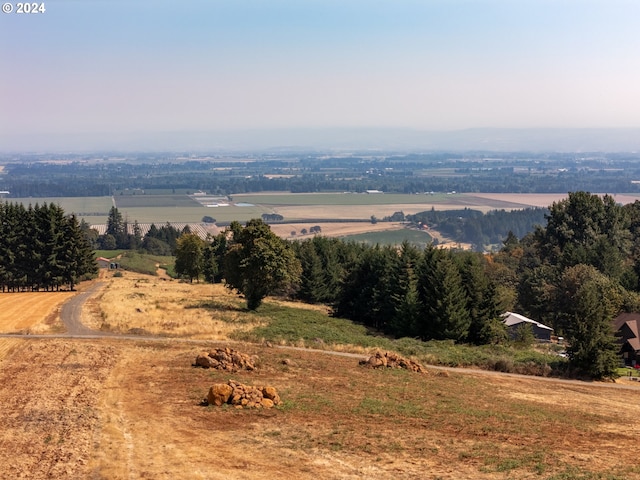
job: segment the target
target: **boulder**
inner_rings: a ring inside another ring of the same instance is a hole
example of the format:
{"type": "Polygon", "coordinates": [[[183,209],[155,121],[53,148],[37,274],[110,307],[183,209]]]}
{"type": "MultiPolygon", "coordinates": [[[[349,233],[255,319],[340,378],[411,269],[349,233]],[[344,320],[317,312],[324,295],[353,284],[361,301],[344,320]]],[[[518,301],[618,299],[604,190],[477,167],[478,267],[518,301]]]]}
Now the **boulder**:
{"type": "Polygon", "coordinates": [[[258,356],[249,356],[228,348],[213,350],[209,352],[201,352],[196,358],[195,365],[205,368],[214,368],[220,370],[234,371],[241,370],[253,371],[257,369],[258,356]]]}
{"type": "Polygon", "coordinates": [[[233,392],[233,388],[227,384],[214,384],[210,389],[207,398],[208,404],[213,405],[220,406],[227,403],[233,392]]]}
{"type": "Polygon", "coordinates": [[[413,371],[419,373],[426,373],[426,371],[422,365],[409,359],[404,358],[393,352],[384,352],[377,351],[367,360],[361,360],[358,364],[371,368],[401,368],[413,371]]]}
{"type": "Polygon", "coordinates": [[[211,387],[207,399],[207,404],[219,406],[225,404],[229,404],[237,408],[271,408],[280,403],[280,398],[275,388],[270,386],[264,387],[259,387],[244,385],[230,379],[227,384],[216,384],[211,387]]]}

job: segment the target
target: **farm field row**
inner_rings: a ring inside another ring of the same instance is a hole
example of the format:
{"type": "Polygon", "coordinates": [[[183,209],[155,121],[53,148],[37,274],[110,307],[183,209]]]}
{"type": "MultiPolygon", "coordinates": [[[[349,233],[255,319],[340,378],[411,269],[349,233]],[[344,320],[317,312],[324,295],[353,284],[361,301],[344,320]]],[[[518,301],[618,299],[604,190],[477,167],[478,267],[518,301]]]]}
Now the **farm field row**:
{"type": "MultiPolygon", "coordinates": [[[[278,213],[288,221],[297,222],[308,220],[353,219],[368,219],[373,215],[380,219],[399,211],[410,214],[432,209],[443,210],[470,208],[485,212],[496,209],[517,209],[529,207],[546,207],[567,196],[563,194],[495,194],[491,193],[415,195],[403,194],[359,194],[337,193],[289,194],[279,192],[233,195],[229,205],[214,207],[201,206],[188,195],[139,195],[108,197],[11,198],[7,201],[27,204],[58,203],[67,213],[75,213],[89,224],[106,224],[108,210],[115,204],[124,217],[130,222],[163,224],[167,222],[174,223],[200,223],[204,216],[209,216],[221,223],[227,223],[235,220],[244,222],[252,218],[258,218],[264,213],[278,213]]],[[[614,197],[621,203],[629,203],[639,199],[639,195],[619,194],[614,197]]]]}

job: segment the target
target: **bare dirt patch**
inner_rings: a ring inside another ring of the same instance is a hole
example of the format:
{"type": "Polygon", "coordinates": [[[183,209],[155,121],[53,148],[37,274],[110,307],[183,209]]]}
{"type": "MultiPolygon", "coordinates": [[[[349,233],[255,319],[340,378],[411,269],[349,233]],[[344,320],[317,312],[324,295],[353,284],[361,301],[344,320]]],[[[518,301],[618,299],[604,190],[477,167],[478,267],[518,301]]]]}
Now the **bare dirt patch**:
{"type": "Polygon", "coordinates": [[[0,478],[219,479],[227,478],[338,479],[380,478],[385,479],[543,479],[559,473],[574,472],[565,478],[595,478],[596,473],[608,473],[619,479],[640,478],[631,446],[640,432],[638,391],[609,387],[477,374],[421,375],[402,369],[361,369],[356,358],[243,344],[242,351],[261,358],[260,370],[228,372],[191,366],[199,347],[170,340],[157,343],[90,340],[26,340],[1,362],[0,379],[0,452],[6,460],[0,464],[0,478]],[[212,385],[231,381],[247,385],[272,385],[283,402],[277,408],[254,410],[201,405],[212,385]]]}

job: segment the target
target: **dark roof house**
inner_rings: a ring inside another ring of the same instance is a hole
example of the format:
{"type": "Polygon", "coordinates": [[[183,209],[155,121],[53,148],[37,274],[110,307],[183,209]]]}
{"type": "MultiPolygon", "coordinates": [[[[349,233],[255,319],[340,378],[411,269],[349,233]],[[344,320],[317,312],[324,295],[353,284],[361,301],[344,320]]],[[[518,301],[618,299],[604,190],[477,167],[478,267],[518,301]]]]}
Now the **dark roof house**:
{"type": "Polygon", "coordinates": [[[640,313],[622,313],[615,318],[613,322],[614,329],[618,338],[620,346],[620,354],[622,355],[625,365],[635,366],[640,360],[640,313]]]}

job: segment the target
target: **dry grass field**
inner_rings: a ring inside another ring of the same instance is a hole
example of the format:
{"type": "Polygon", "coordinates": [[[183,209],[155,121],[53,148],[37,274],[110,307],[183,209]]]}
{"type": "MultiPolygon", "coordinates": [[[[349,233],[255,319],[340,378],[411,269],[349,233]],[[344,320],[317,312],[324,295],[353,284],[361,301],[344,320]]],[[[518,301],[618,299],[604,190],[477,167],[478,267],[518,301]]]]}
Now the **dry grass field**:
{"type": "Polygon", "coordinates": [[[277,235],[283,238],[290,239],[303,239],[312,237],[313,234],[304,235],[300,233],[303,228],[308,231],[311,226],[320,226],[322,235],[332,237],[340,237],[362,233],[401,229],[405,227],[401,223],[393,222],[381,222],[374,224],[366,222],[324,223],[320,222],[311,224],[307,223],[298,223],[276,224],[270,225],[271,230],[277,235]],[[297,233],[291,236],[291,232],[297,233]]]}
{"type": "Polygon", "coordinates": [[[6,294],[0,294],[0,333],[44,333],[60,327],[56,322],[56,317],[60,306],[76,292],[60,291],[62,292],[25,292],[6,294]]]}
{"type": "MultiPolygon", "coordinates": [[[[84,321],[106,323],[111,331],[129,332],[132,328],[171,336],[158,339],[81,338],[0,338],[0,474],[0,478],[57,479],[312,479],[462,479],[627,480],[640,479],[635,443],[640,431],[640,383],[622,380],[615,384],[595,384],[513,376],[474,371],[445,371],[429,367],[427,375],[401,370],[372,370],[359,366],[357,357],[314,351],[229,342],[225,337],[235,328],[252,328],[245,322],[211,317],[211,310],[222,316],[230,294],[208,285],[191,285],[125,273],[123,278],[107,278],[105,287],[84,310],[84,321]],[[249,385],[274,385],[283,400],[282,406],[268,410],[249,410],[201,405],[210,385],[233,379],[249,385]],[[254,372],[220,372],[191,366],[200,351],[226,345],[260,359],[254,372]]],[[[243,314],[234,309],[228,315],[243,314]]]]}
{"type": "Polygon", "coordinates": [[[87,302],[83,313],[86,325],[95,329],[124,334],[131,333],[214,340],[226,340],[231,331],[252,328],[256,326],[239,319],[239,314],[232,306],[232,302],[237,296],[221,285],[180,283],[165,276],[155,277],[123,271],[123,277],[110,276],[104,279],[106,285],[97,297],[87,302]],[[216,318],[212,315],[210,306],[216,306],[216,318]]]}

